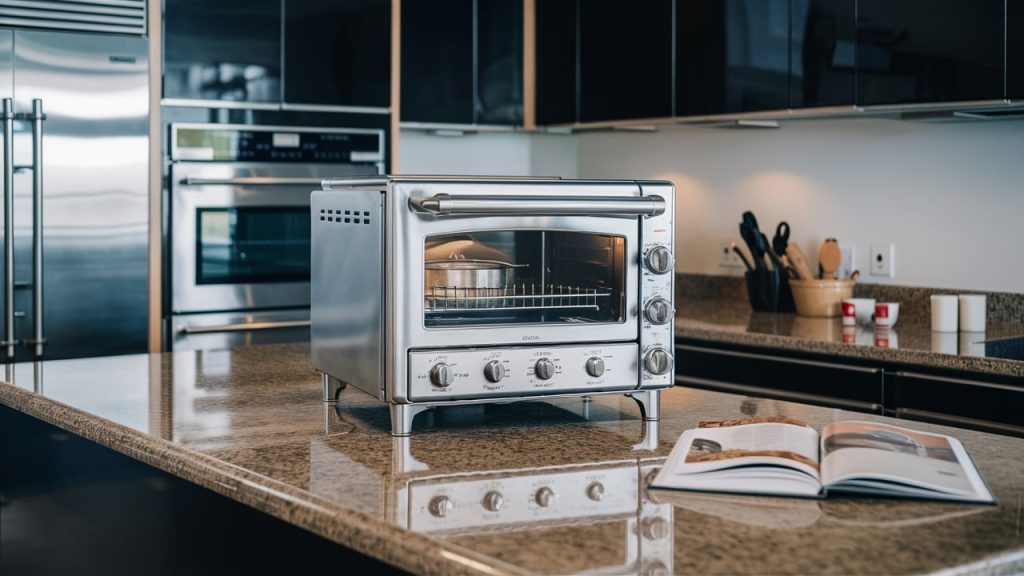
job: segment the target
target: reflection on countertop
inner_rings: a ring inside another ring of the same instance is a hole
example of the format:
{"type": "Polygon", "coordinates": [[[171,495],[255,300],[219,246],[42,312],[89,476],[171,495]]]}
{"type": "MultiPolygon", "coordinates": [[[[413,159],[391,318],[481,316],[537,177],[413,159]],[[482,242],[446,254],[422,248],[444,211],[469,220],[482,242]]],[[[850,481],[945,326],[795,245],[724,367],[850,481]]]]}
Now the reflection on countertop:
{"type": "Polygon", "coordinates": [[[844,327],[840,318],[810,318],[793,314],[753,312],[745,301],[680,298],[676,304],[676,337],[681,338],[780,349],[948,369],[971,371],[1006,376],[1024,376],[1024,361],[986,356],[986,341],[1024,336],[1024,326],[1013,324],[991,324],[986,333],[934,333],[924,324],[902,320],[892,329],[867,326],[844,327]]]}
{"type": "Polygon", "coordinates": [[[980,563],[1011,571],[1024,569],[1024,540],[1019,525],[1024,498],[1024,440],[919,423],[914,427],[955,435],[963,441],[999,500],[997,507],[843,497],[821,501],[646,491],[646,480],[661,463],[678,436],[700,420],[755,415],[782,415],[804,419],[819,427],[838,419],[891,419],[799,404],[676,387],[663,393],[661,423],[644,423],[633,400],[620,396],[440,408],[418,417],[412,437],[394,438],[388,434],[388,407],[353,388],[345,389],[337,404],[321,402],[320,378],[310,367],[308,345],[271,345],[224,351],[145,355],[13,365],[0,389],[1,402],[376,558],[416,573],[650,573],[915,573],[980,563]]]}

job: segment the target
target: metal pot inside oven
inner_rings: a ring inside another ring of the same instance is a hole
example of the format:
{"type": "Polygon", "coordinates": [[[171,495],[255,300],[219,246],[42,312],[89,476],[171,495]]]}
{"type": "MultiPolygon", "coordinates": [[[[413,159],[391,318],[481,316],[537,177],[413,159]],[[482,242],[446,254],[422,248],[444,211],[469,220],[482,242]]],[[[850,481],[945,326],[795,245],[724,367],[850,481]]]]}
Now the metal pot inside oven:
{"type": "Polygon", "coordinates": [[[502,296],[507,296],[516,279],[516,269],[526,267],[499,261],[474,259],[450,259],[425,262],[424,293],[429,304],[437,305],[446,302],[457,301],[474,308],[495,307],[500,305],[502,296]]]}

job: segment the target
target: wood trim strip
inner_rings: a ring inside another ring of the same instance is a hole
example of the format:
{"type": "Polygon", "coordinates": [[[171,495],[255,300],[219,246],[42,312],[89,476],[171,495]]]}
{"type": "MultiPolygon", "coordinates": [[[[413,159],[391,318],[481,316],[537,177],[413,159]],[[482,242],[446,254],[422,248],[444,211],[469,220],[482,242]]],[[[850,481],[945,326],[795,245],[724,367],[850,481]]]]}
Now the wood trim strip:
{"type": "Polygon", "coordinates": [[[525,130],[536,130],[536,0],[523,0],[523,14],[524,18],[523,25],[523,121],[525,130]]]}

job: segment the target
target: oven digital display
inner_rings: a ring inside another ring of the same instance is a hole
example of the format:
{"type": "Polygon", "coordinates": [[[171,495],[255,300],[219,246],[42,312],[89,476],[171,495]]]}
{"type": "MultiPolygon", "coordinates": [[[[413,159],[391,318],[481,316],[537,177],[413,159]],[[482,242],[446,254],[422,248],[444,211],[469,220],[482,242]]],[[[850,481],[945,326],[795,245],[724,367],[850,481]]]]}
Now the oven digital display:
{"type": "Polygon", "coordinates": [[[300,135],[296,133],[274,133],[272,139],[273,146],[279,148],[299,148],[301,141],[300,135]]]}

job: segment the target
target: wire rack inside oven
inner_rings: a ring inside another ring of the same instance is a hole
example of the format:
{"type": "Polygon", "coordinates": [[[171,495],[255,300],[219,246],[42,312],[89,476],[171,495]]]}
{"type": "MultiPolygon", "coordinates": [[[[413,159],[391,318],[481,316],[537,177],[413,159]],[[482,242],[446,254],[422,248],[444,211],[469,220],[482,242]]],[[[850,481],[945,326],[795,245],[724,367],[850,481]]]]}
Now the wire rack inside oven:
{"type": "Polygon", "coordinates": [[[605,303],[612,293],[611,289],[550,284],[544,285],[523,282],[500,288],[471,288],[452,286],[439,286],[427,287],[425,298],[426,311],[430,313],[460,313],[468,310],[491,311],[526,310],[585,309],[596,310],[605,303]]]}

